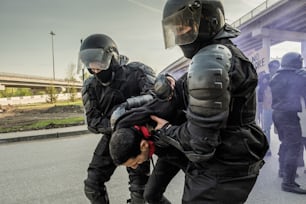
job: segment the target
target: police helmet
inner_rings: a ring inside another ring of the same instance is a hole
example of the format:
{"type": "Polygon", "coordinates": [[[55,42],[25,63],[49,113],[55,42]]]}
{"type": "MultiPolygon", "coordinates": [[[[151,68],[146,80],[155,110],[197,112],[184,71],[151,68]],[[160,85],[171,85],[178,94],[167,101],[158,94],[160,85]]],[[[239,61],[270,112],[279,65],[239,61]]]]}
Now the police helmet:
{"type": "Polygon", "coordinates": [[[287,53],[282,57],[281,62],[281,67],[284,68],[291,68],[298,69],[302,68],[303,63],[303,59],[301,55],[302,54],[300,54],[296,52],[289,52],[287,53]]]}
{"type": "Polygon", "coordinates": [[[92,65],[94,64],[94,68],[103,70],[107,70],[113,65],[118,65],[120,64],[119,53],[117,47],[115,43],[111,38],[104,34],[95,34],[88,36],[82,43],[80,48],[79,57],[79,61],[82,65],[80,66],[88,68],[89,72],[92,73],[90,70],[92,65]]]}
{"type": "Polygon", "coordinates": [[[225,25],[224,9],[221,0],[168,0],[165,5],[163,11],[163,18],[162,23],[164,35],[165,48],[169,48],[175,45],[185,45],[193,43],[194,41],[198,39],[202,42],[211,40],[225,25]]]}

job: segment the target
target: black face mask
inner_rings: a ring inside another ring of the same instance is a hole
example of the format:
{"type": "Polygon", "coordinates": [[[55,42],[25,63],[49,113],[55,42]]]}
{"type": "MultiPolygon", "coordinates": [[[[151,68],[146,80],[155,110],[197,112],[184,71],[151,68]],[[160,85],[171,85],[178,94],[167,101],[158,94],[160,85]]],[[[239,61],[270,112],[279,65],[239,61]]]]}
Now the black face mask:
{"type": "Polygon", "coordinates": [[[100,71],[99,73],[95,74],[95,77],[97,77],[97,79],[103,83],[107,83],[111,81],[112,79],[112,71],[109,67],[109,69],[100,71]]]}
{"type": "Polygon", "coordinates": [[[189,44],[184,45],[180,45],[180,47],[183,52],[185,57],[190,59],[202,48],[210,42],[204,41],[202,40],[198,37],[195,41],[189,44]]]}

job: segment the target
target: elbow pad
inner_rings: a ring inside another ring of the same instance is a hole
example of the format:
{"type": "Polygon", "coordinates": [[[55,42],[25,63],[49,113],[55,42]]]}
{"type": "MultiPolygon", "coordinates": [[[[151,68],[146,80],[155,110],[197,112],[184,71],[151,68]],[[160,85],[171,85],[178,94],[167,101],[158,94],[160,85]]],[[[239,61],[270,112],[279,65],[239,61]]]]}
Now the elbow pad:
{"type": "Polygon", "coordinates": [[[123,103],[114,110],[112,114],[110,119],[111,127],[114,130],[117,120],[128,110],[139,107],[152,100],[153,100],[153,96],[148,94],[147,95],[143,95],[135,97],[129,98],[123,103]]]}
{"type": "Polygon", "coordinates": [[[222,45],[218,44],[214,44],[205,47],[198,52],[192,59],[189,69],[187,82],[189,94],[189,110],[193,113],[199,116],[210,117],[218,114],[227,110],[230,102],[229,81],[229,77],[228,73],[230,69],[232,56],[231,51],[226,47],[222,45]]]}
{"type": "Polygon", "coordinates": [[[132,108],[139,107],[152,100],[153,98],[153,96],[149,94],[145,94],[147,95],[142,95],[134,97],[128,98],[126,101],[127,105],[126,103],[126,109],[130,109],[132,108]]]}
{"type": "Polygon", "coordinates": [[[110,119],[111,129],[114,130],[115,126],[116,123],[120,116],[121,117],[127,110],[127,102],[125,102],[123,103],[114,110],[112,114],[110,119]]]}

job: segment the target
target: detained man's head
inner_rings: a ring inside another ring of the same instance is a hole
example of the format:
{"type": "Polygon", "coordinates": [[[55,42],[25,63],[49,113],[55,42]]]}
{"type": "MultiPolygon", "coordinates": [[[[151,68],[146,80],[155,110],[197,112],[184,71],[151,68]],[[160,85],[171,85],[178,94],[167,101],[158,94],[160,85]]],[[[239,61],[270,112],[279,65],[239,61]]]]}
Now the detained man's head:
{"type": "Polygon", "coordinates": [[[120,128],[113,133],[109,144],[110,154],[113,160],[116,165],[123,165],[135,169],[142,163],[149,159],[149,145],[148,141],[143,139],[143,137],[139,131],[133,128],[120,128]]]}

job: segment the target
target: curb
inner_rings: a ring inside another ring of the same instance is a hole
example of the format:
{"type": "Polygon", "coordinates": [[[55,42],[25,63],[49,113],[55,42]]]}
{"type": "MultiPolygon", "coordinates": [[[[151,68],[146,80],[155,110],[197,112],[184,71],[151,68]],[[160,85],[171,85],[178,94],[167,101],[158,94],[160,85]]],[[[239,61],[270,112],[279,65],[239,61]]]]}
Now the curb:
{"type": "Polygon", "coordinates": [[[75,136],[87,134],[91,133],[87,130],[81,130],[77,131],[63,132],[59,132],[44,134],[32,136],[30,136],[16,137],[0,139],[0,144],[11,143],[15,142],[28,141],[38,140],[54,138],[58,138],[71,136],[75,136]]]}

